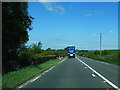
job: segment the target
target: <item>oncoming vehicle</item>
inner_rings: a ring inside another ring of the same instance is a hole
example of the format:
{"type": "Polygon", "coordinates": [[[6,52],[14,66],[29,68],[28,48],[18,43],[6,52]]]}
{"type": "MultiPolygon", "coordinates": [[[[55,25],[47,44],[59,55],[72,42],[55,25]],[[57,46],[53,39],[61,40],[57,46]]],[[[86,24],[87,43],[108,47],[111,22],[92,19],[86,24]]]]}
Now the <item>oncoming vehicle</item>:
{"type": "Polygon", "coordinates": [[[75,52],[76,54],[75,47],[76,46],[69,46],[67,47],[68,51],[68,58],[72,58],[70,57],[75,58],[75,52]]]}

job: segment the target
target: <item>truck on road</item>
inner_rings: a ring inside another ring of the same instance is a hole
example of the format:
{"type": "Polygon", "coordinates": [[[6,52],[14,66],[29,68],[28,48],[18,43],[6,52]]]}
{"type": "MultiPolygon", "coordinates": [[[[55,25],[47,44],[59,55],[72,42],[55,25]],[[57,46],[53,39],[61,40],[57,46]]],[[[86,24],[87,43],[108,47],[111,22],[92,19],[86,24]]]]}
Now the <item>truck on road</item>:
{"type": "Polygon", "coordinates": [[[67,47],[68,53],[68,58],[72,58],[70,57],[75,58],[75,52],[76,54],[75,47],[76,46],[69,46],[67,47]]]}

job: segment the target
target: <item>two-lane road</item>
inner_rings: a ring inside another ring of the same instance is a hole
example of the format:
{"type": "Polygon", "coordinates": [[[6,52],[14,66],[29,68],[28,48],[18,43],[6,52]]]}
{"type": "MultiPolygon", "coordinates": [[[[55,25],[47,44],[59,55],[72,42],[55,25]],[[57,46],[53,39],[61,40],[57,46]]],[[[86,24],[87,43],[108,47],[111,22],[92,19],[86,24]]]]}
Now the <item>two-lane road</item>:
{"type": "Polygon", "coordinates": [[[102,79],[94,73],[88,68],[79,61],[79,59],[83,61],[104,76],[104,74],[106,78],[111,80],[114,84],[118,86],[118,80],[117,82],[118,73],[116,67],[117,69],[116,65],[115,68],[113,65],[113,69],[115,69],[111,71],[106,68],[109,68],[111,66],[103,63],[102,63],[96,61],[90,60],[89,59],[77,56],[77,58],[68,58],[66,59],[62,62],[58,64],[53,68],[49,71],[42,75],[41,77],[34,81],[22,87],[23,88],[113,88],[112,86],[107,83],[102,79]],[[112,74],[115,76],[110,76],[112,74]],[[100,66],[101,63],[101,67],[100,66]],[[109,67],[107,67],[108,65],[109,67]],[[103,68],[105,69],[102,69],[103,68]]]}

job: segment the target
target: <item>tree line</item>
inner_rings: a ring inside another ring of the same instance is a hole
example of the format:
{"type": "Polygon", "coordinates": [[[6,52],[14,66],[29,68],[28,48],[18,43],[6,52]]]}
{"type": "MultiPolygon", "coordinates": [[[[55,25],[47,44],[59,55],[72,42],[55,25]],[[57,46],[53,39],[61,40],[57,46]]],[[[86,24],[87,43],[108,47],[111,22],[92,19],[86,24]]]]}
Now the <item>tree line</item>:
{"type": "Polygon", "coordinates": [[[51,49],[49,48],[45,50],[41,49],[42,48],[42,44],[40,41],[38,44],[34,44],[30,46],[29,47],[24,44],[29,40],[28,33],[28,31],[32,30],[32,22],[34,19],[30,14],[29,16],[28,9],[28,3],[26,2],[3,2],[2,5],[2,70],[3,74],[7,73],[8,72],[17,70],[25,67],[30,65],[34,65],[40,63],[42,63],[53,58],[55,58],[61,55],[61,56],[65,56],[67,52],[66,49],[56,50],[51,49]]]}

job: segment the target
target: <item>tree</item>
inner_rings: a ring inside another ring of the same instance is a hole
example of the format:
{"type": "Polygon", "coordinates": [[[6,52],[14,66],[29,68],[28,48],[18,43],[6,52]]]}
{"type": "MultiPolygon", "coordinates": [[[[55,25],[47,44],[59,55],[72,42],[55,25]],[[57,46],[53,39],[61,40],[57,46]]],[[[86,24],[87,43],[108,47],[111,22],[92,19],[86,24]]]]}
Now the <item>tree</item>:
{"type": "Polygon", "coordinates": [[[4,49],[2,49],[3,71],[9,69],[10,68],[6,68],[7,66],[7,62],[11,60],[17,60],[17,52],[21,45],[25,43],[29,40],[28,37],[28,30],[31,30],[32,29],[31,24],[32,24],[33,16],[32,18],[29,14],[28,16],[28,9],[27,11],[28,5],[28,3],[26,2],[6,2],[2,3],[2,48],[4,49]]]}
{"type": "Polygon", "coordinates": [[[42,47],[42,44],[39,40],[38,45],[38,46],[41,50],[42,47]]]}
{"type": "Polygon", "coordinates": [[[32,48],[34,54],[38,54],[41,53],[41,49],[38,45],[34,44],[33,43],[32,48]]]}
{"type": "Polygon", "coordinates": [[[69,49],[67,47],[63,49],[67,51],[69,49]]]}
{"type": "Polygon", "coordinates": [[[49,51],[52,49],[50,48],[45,49],[48,51],[49,51]]]}

